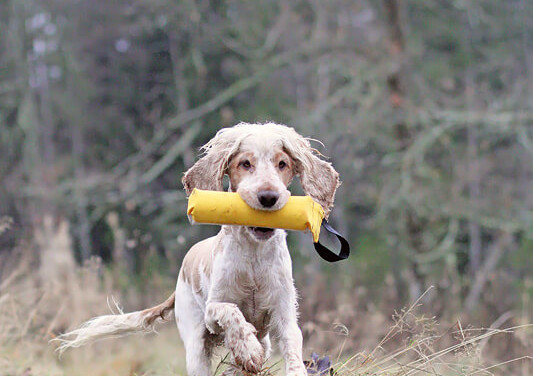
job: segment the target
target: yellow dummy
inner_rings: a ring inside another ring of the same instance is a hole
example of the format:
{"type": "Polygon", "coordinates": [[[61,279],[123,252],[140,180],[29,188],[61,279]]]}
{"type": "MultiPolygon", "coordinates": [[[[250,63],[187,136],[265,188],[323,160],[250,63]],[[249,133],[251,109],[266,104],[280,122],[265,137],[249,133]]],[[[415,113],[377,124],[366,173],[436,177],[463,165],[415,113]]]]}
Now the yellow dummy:
{"type": "Polygon", "coordinates": [[[236,193],[194,189],[189,198],[187,213],[192,222],[215,224],[222,224],[297,230],[310,230],[313,235],[313,241],[317,244],[324,215],[324,209],[309,196],[291,196],[286,204],[282,209],[275,211],[265,211],[252,208],[236,193]]]}

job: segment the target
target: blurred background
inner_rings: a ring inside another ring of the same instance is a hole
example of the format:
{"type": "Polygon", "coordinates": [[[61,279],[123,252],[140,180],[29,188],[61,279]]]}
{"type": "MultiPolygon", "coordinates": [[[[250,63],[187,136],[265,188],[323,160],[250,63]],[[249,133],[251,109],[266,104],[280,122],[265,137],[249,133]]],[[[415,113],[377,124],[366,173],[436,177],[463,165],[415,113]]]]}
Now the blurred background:
{"type": "MultiPolygon", "coordinates": [[[[97,314],[107,313],[106,296],[113,296],[129,311],[159,303],[172,292],[183,256],[191,245],[217,231],[215,226],[190,226],[186,216],[186,199],[180,179],[199,156],[199,148],[221,128],[239,123],[273,121],[293,126],[302,134],[324,142],[316,148],[333,162],[342,179],[331,221],[351,241],[353,254],[347,261],[333,265],[322,261],[314,252],[309,234],[289,234],[297,287],[301,293],[300,306],[307,356],[312,351],[344,357],[375,347],[395,322],[394,314],[420,298],[421,311],[445,328],[474,326],[500,328],[533,322],[533,4],[526,0],[438,0],[416,1],[384,0],[259,0],[253,1],[168,0],[4,0],[0,2],[0,375],[66,374],[183,374],[183,358],[176,328],[171,325],[158,336],[114,341],[56,358],[47,340],[97,314]]],[[[525,334],[507,336],[476,357],[501,361],[533,352],[531,329],[525,334]]],[[[519,362],[508,374],[531,375],[533,367],[519,362]]]]}

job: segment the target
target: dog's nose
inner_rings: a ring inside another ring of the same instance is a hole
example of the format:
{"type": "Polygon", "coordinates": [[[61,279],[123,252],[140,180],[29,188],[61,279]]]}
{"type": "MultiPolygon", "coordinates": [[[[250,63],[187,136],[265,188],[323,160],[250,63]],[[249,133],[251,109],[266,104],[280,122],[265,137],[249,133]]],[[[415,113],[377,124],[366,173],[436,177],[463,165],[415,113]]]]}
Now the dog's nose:
{"type": "Polygon", "coordinates": [[[266,191],[260,191],[258,194],[258,198],[261,205],[266,208],[269,208],[273,207],[279,198],[279,194],[276,192],[268,190],[264,190],[266,191]]]}

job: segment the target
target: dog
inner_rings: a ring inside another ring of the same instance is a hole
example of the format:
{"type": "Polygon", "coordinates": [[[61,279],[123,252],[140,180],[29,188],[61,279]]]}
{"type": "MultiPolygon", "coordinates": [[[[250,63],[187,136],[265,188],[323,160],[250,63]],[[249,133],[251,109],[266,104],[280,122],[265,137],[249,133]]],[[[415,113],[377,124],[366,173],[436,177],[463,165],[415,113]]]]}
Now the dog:
{"type": "MultiPolygon", "coordinates": [[[[164,302],[154,307],[130,313],[96,317],[72,332],[61,335],[59,351],[81,346],[99,339],[135,333],[152,331],[156,322],[169,320],[173,310],[186,352],[186,367],[189,376],[211,376],[211,357],[214,347],[222,345],[229,349],[233,363],[239,367],[225,374],[258,373],[271,353],[271,339],[276,340],[285,362],[286,376],[303,376],[307,374],[302,357],[302,334],[297,323],[297,293],[293,281],[291,260],[284,230],[278,229],[224,225],[216,236],[200,241],[189,250],[182,263],[175,292],[164,302]]],[[[278,210],[286,204],[290,194],[287,188],[295,176],[299,176],[302,189],[324,208],[326,219],[332,209],[336,190],[340,184],[339,175],[329,162],[321,159],[319,153],[311,147],[309,139],[303,137],[292,128],[275,123],[257,124],[241,123],[233,127],[221,129],[203,148],[203,155],[183,176],[182,182],[188,196],[194,188],[222,191],[224,175],[229,176],[229,190],[237,193],[252,208],[269,211],[278,210]]]]}

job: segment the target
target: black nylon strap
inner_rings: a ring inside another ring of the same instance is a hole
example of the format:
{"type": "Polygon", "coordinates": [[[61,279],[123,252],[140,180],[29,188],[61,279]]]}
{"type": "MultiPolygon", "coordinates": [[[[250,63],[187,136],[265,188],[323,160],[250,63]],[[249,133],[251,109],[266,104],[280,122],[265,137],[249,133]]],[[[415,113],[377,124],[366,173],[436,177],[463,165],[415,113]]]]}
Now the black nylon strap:
{"type": "Polygon", "coordinates": [[[350,253],[350,246],[347,240],[328,223],[326,219],[323,219],[322,223],[322,227],[337,237],[341,244],[341,248],[338,255],[333,252],[326,247],[322,245],[319,241],[314,244],[315,249],[320,256],[325,260],[329,262],[335,262],[347,259],[350,253]]]}

